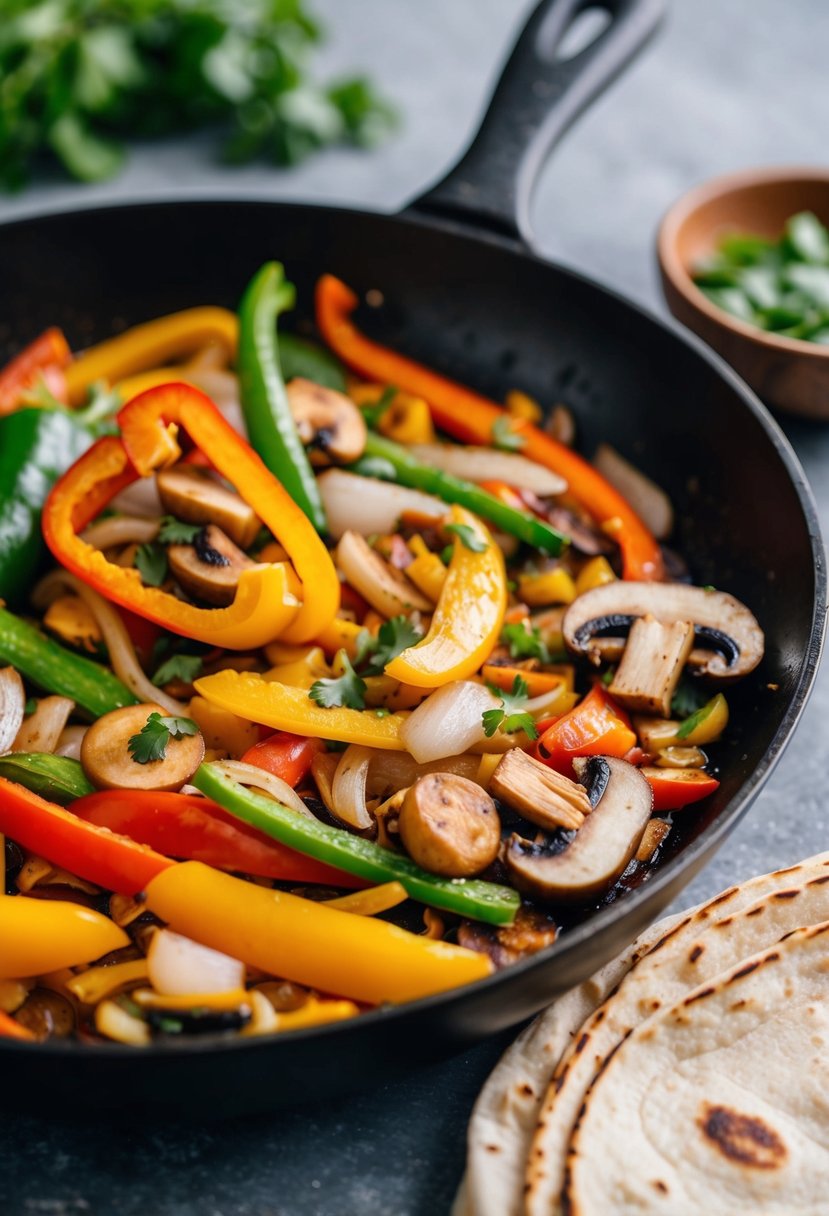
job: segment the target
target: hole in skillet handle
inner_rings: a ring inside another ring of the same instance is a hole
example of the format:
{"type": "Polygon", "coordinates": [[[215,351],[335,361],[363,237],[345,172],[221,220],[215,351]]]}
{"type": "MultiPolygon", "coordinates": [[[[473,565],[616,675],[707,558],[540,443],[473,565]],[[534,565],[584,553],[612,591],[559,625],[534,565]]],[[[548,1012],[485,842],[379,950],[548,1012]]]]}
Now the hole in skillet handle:
{"type": "Polygon", "coordinates": [[[605,7],[591,4],[577,13],[556,40],[555,45],[545,53],[544,43],[545,39],[545,31],[543,27],[539,39],[539,55],[553,62],[564,62],[574,58],[596,42],[611,23],[611,14],[605,7]]]}

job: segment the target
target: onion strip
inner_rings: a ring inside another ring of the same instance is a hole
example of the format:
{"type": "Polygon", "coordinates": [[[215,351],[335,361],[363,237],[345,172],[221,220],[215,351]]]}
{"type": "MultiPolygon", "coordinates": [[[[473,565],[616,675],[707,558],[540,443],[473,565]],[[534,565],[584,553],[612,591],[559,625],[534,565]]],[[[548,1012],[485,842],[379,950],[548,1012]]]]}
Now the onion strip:
{"type": "Polygon", "coordinates": [[[54,695],[40,699],[34,712],[25,717],[12,746],[14,752],[30,752],[53,753],[66,726],[69,717],[75,708],[75,701],[65,697],[54,695]]]}
{"type": "Polygon", "coordinates": [[[213,767],[227,777],[245,786],[254,788],[268,795],[278,802],[308,818],[315,818],[294,789],[281,778],[254,765],[235,760],[223,760],[213,762],[213,767]]]}
{"type": "Polygon", "coordinates": [[[21,676],[13,667],[0,668],[0,754],[8,752],[12,746],[24,722],[25,704],[25,692],[21,676]]]}
{"type": "Polygon", "coordinates": [[[358,744],[351,744],[342,755],[333,778],[331,795],[335,814],[350,827],[361,831],[373,826],[374,821],[366,806],[366,787],[369,769],[372,757],[372,749],[358,744]]]}
{"type": "Polygon", "coordinates": [[[90,525],[82,534],[82,539],[93,547],[103,550],[119,545],[134,543],[141,544],[150,542],[156,538],[161,524],[160,518],[154,519],[128,515],[120,515],[102,519],[90,525]]]}
{"type": "Polygon", "coordinates": [[[139,664],[134,647],[122,619],[105,599],[75,576],[62,569],[56,569],[41,580],[32,597],[36,607],[43,609],[60,590],[69,589],[83,600],[96,620],[108,652],[111,666],[115,674],[142,702],[159,704],[171,715],[184,715],[185,705],[154,685],[139,664]]]}

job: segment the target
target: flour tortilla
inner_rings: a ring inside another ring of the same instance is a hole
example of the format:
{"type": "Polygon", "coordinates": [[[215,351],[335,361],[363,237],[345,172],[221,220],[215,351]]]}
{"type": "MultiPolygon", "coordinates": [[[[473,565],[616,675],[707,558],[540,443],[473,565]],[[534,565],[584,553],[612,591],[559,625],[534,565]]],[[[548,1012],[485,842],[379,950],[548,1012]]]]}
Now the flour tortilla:
{"type": "Polygon", "coordinates": [[[556,1068],[538,1116],[537,1125],[527,1157],[525,1208],[527,1216],[558,1216],[562,1211],[560,1196],[563,1183],[566,1145],[587,1091],[599,1067],[631,1030],[659,1009],[673,1003],[696,986],[773,943],[790,930],[829,919],[829,854],[821,854],[792,868],[765,875],[725,892],[699,909],[668,933],[627,972],[614,994],[588,1018],[556,1068]]]}
{"type": "Polygon", "coordinates": [[[829,1187],[829,921],[797,931],[642,1022],[607,1061],[589,1092],[569,1146],[563,1203],[570,1216],[602,1216],[623,1211],[628,1216],[825,1216],[829,1187]]]}
{"type": "Polygon", "coordinates": [[[666,918],[646,930],[634,943],[583,984],[568,991],[523,1030],[502,1057],[485,1084],[473,1110],[468,1131],[467,1172],[453,1206],[452,1216],[522,1216],[524,1164],[542,1101],[554,1069],[583,1022],[612,991],[635,961],[668,931],[688,916],[688,912],[666,918]]]}

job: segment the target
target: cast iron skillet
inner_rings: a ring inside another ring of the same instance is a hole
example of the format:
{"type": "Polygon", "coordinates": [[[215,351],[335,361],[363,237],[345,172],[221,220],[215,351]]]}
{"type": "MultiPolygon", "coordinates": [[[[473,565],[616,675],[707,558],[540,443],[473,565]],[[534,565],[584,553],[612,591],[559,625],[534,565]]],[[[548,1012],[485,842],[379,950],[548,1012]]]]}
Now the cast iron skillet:
{"type": "Polygon", "coordinates": [[[19,1105],[25,1094],[78,1105],[130,1104],[230,1113],[324,1097],[375,1081],[521,1021],[618,952],[684,887],[744,814],[771,771],[799,718],[815,675],[824,629],[826,581],[816,513],[802,470],[781,432],[746,386],[702,344],[586,278],[533,257],[527,245],[530,187],[549,147],[581,108],[610,80],[652,32],[659,18],[658,0],[602,0],[610,22],[595,42],[570,60],[556,60],[555,49],[586,0],[545,0],[534,13],[508,63],[473,148],[447,178],[400,216],[388,217],[324,207],[219,200],[112,207],[51,216],[0,226],[0,272],[9,352],[49,324],[61,324],[76,348],[139,320],[205,301],[234,307],[249,276],[267,258],[283,259],[299,293],[299,317],[310,318],[313,282],[321,271],[333,271],[360,292],[379,288],[386,303],[364,314],[360,322],[383,340],[497,398],[517,384],[546,402],[565,401],[577,412],[584,452],[606,438],[669,488],[680,520],[677,545],[690,559],[696,580],[732,591],[755,610],[768,636],[767,656],[756,678],[735,692],[731,727],[721,750],[721,788],[702,809],[687,812],[670,856],[645,884],[590,916],[548,950],[476,985],[396,1009],[378,1010],[348,1024],[248,1042],[198,1041],[142,1049],[70,1043],[2,1044],[3,1096],[19,1105]]]}

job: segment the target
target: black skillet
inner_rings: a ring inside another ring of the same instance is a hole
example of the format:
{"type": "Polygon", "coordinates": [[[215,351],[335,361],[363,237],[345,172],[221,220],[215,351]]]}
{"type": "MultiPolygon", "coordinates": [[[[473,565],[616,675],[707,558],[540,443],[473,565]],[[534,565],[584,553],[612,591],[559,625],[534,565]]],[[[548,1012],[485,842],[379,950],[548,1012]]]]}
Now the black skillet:
{"type": "Polygon", "coordinates": [[[582,449],[590,454],[599,438],[607,439],[670,490],[680,521],[675,545],[687,556],[697,581],[730,590],[753,608],[767,633],[767,657],[755,678],[735,693],[727,743],[720,748],[721,789],[706,804],[683,815],[671,854],[643,885],[588,916],[549,949],[476,985],[397,1009],[378,1010],[345,1025],[261,1040],[160,1044],[144,1050],[54,1042],[36,1046],[2,1043],[0,1058],[5,1101],[50,1099],[51,1109],[108,1104],[230,1113],[324,1097],[375,1081],[521,1021],[618,952],[679,893],[745,813],[771,771],[798,721],[816,672],[824,627],[826,581],[817,518],[803,472],[781,432],[746,386],[700,342],[589,280],[531,255],[528,210],[533,181],[552,142],[649,37],[661,14],[657,0],[603,0],[609,24],[593,43],[570,59],[556,59],[556,47],[588,0],[544,0],[533,14],[512,55],[472,148],[445,180],[397,217],[323,207],[220,200],[119,206],[48,216],[0,226],[4,334],[9,353],[49,324],[60,324],[77,348],[128,324],[203,301],[234,306],[251,273],[267,258],[283,259],[299,293],[299,317],[308,321],[316,275],[331,270],[360,292],[378,288],[386,303],[364,312],[361,322],[372,334],[498,399],[517,384],[545,402],[566,401],[577,414],[582,449]]]}

